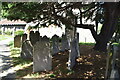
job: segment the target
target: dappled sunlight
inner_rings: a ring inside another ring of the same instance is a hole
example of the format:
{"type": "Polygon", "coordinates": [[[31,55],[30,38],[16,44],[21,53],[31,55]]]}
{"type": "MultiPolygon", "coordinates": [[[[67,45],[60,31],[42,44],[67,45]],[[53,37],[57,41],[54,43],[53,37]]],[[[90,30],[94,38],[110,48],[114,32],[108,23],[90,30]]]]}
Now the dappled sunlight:
{"type": "MultiPolygon", "coordinates": [[[[83,51],[81,51],[81,56],[76,59],[77,63],[73,68],[73,70],[68,70],[68,66],[67,68],[68,62],[69,53],[68,51],[64,52],[61,52],[57,54],[52,56],[52,70],[48,71],[44,71],[36,72],[33,73],[33,65],[32,61],[30,62],[26,60],[24,60],[24,61],[19,58],[21,57],[13,57],[14,61],[14,65],[15,64],[17,65],[14,67],[16,71],[17,77],[18,78],[42,78],[40,79],[44,78],[48,79],[55,78],[82,78],[86,79],[90,78],[95,79],[100,78],[98,79],[104,78],[106,63],[106,55],[103,53],[102,53],[92,50],[92,46],[90,49],[90,45],[88,49],[87,46],[82,46],[81,44],[81,48],[85,50],[83,51]]],[[[46,60],[45,61],[46,63],[46,60]]]]}

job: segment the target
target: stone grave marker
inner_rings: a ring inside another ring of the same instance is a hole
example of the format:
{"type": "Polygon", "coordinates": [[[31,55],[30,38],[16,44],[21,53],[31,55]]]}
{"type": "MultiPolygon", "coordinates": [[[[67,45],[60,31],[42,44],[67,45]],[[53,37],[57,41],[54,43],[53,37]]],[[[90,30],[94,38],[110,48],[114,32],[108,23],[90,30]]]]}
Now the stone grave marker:
{"type": "Polygon", "coordinates": [[[33,53],[33,48],[30,41],[28,40],[27,40],[22,43],[21,54],[21,58],[26,59],[32,59],[33,53]]]}
{"type": "Polygon", "coordinates": [[[21,46],[21,36],[20,35],[16,35],[14,38],[14,47],[16,47],[20,48],[21,46]]]}
{"type": "Polygon", "coordinates": [[[35,33],[35,37],[34,35],[35,39],[34,37],[35,43],[40,40],[39,39],[40,34],[39,31],[36,31],[35,33]]]}
{"type": "Polygon", "coordinates": [[[29,38],[32,45],[34,45],[35,42],[34,39],[35,34],[34,31],[30,31],[30,33],[29,38]]]}
{"type": "Polygon", "coordinates": [[[36,42],[36,44],[34,46],[33,59],[33,72],[44,71],[51,70],[52,68],[52,58],[51,53],[50,42],[48,41],[50,41],[45,35],[41,40],[41,41],[36,42]]]}
{"type": "Polygon", "coordinates": [[[59,47],[59,36],[55,35],[52,37],[52,55],[56,54],[56,53],[60,52],[59,47]]]}
{"type": "Polygon", "coordinates": [[[71,48],[70,46],[71,49],[69,51],[69,59],[68,63],[69,61],[68,68],[71,69],[72,69],[76,63],[76,59],[78,56],[77,48],[76,47],[77,41],[78,40],[74,39],[73,40],[71,43],[71,48]]]}
{"type": "Polygon", "coordinates": [[[80,56],[80,52],[79,41],[79,33],[77,33],[77,39],[76,37],[77,40],[76,45],[78,56],[79,58],[80,56]]]}
{"type": "Polygon", "coordinates": [[[66,35],[62,35],[62,39],[61,40],[62,46],[61,51],[69,50],[70,48],[70,43],[69,43],[66,35]]]}
{"type": "Polygon", "coordinates": [[[23,34],[21,38],[22,38],[21,41],[22,39],[22,44],[26,39],[27,41],[27,34],[23,34]]]}

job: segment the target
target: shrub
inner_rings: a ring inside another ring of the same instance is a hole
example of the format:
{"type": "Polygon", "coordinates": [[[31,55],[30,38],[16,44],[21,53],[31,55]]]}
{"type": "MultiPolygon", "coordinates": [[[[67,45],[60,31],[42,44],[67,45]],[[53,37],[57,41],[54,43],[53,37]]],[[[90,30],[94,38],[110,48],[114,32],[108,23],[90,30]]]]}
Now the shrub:
{"type": "Polygon", "coordinates": [[[11,35],[12,33],[12,31],[8,30],[4,32],[6,35],[11,35]]]}
{"type": "Polygon", "coordinates": [[[15,32],[15,35],[23,35],[24,33],[24,31],[23,30],[19,30],[15,32]]]}

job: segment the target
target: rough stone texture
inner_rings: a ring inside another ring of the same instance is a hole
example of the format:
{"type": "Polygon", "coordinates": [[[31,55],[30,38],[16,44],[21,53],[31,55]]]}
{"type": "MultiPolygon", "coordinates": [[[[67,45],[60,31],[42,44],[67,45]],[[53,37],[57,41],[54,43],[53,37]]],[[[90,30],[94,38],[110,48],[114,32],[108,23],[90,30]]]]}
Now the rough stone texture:
{"type": "Polygon", "coordinates": [[[59,36],[55,35],[52,37],[52,55],[53,55],[60,52],[59,47],[59,36]]]}
{"type": "Polygon", "coordinates": [[[77,33],[77,39],[76,37],[77,41],[76,45],[78,56],[79,58],[80,56],[80,52],[79,41],[79,33],[77,33]]]}
{"type": "Polygon", "coordinates": [[[32,59],[33,53],[33,48],[30,42],[30,41],[27,40],[23,42],[21,50],[21,58],[26,59],[32,59]]]}
{"type": "Polygon", "coordinates": [[[33,45],[38,41],[39,41],[39,38],[40,34],[37,30],[34,34],[34,31],[31,31],[30,33],[30,37],[29,38],[31,42],[32,46],[33,45]]]}
{"type": "Polygon", "coordinates": [[[61,51],[69,50],[70,48],[70,42],[68,42],[68,40],[66,36],[67,35],[62,35],[62,41],[61,39],[62,46],[61,51]]]}
{"type": "Polygon", "coordinates": [[[34,45],[35,44],[34,37],[35,36],[34,31],[30,31],[30,33],[29,38],[32,45],[34,45]]]}
{"type": "Polygon", "coordinates": [[[39,31],[36,31],[35,34],[34,39],[36,44],[37,41],[39,41],[39,37],[40,35],[39,31]]]}
{"type": "Polygon", "coordinates": [[[120,76],[118,72],[118,70],[114,69],[112,69],[110,77],[110,80],[120,80],[120,76]]]}
{"type": "Polygon", "coordinates": [[[21,36],[20,35],[16,35],[14,38],[14,47],[16,47],[20,48],[21,46],[21,36]]]}
{"type": "Polygon", "coordinates": [[[36,42],[36,44],[34,46],[33,60],[33,72],[44,71],[51,70],[52,68],[52,60],[51,53],[50,48],[51,50],[49,40],[45,35],[41,40],[41,41],[36,42]]]}
{"type": "Polygon", "coordinates": [[[73,40],[71,43],[71,49],[69,51],[69,62],[68,60],[69,64],[68,65],[69,69],[72,69],[76,63],[76,59],[78,56],[77,48],[76,47],[77,41],[78,40],[74,39],[73,40]]]}
{"type": "Polygon", "coordinates": [[[22,43],[26,40],[27,40],[27,34],[23,34],[21,38],[23,39],[21,39],[22,43]]]}

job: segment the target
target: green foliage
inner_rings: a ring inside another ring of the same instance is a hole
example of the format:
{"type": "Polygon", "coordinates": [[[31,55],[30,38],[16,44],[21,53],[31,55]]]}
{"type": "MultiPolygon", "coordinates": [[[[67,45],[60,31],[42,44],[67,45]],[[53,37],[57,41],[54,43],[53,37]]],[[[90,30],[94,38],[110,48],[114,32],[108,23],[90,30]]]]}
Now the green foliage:
{"type": "Polygon", "coordinates": [[[8,39],[13,37],[9,35],[8,35],[0,35],[0,41],[3,40],[8,39]]]}
{"type": "Polygon", "coordinates": [[[118,43],[114,42],[113,45],[119,46],[120,44],[120,43],[118,43]]]}
{"type": "Polygon", "coordinates": [[[57,75],[54,74],[50,74],[49,77],[53,78],[57,75]]]}
{"type": "Polygon", "coordinates": [[[95,45],[95,43],[87,43],[81,42],[78,44],[83,45],[95,45]]]}
{"type": "Polygon", "coordinates": [[[12,42],[11,40],[8,45],[9,46],[13,46],[14,44],[13,40],[12,42]]]}
{"type": "Polygon", "coordinates": [[[15,32],[15,35],[23,35],[24,33],[24,31],[23,30],[19,30],[15,32]]]}
{"type": "Polygon", "coordinates": [[[4,32],[6,36],[7,35],[12,35],[12,31],[8,30],[4,32]]]}

